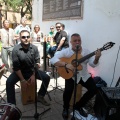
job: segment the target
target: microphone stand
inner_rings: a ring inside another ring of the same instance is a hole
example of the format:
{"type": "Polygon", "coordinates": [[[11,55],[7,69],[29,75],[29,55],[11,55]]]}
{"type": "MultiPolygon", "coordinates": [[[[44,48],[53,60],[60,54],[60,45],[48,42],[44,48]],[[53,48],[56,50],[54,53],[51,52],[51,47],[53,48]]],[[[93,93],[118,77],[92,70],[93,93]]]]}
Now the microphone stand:
{"type": "MultiPolygon", "coordinates": [[[[34,118],[38,118],[38,117],[46,112],[52,108],[49,108],[41,113],[39,114],[37,111],[37,84],[36,75],[39,74],[37,75],[41,77],[40,73],[38,71],[38,65],[36,63],[35,68],[35,109],[36,107],[35,111],[34,118]]],[[[45,88],[46,89],[47,89],[45,85],[43,79],[42,81],[45,88]]],[[[47,91],[48,96],[51,102],[51,99],[47,91]]]]}
{"type": "MultiPolygon", "coordinates": [[[[38,113],[37,110],[37,81],[36,76],[38,73],[38,77],[39,75],[42,80],[43,84],[45,88],[46,89],[47,89],[41,76],[39,72],[38,71],[38,65],[36,64],[34,65],[35,73],[35,112],[34,116],[24,116],[21,118],[35,118],[35,120],[39,120],[39,116],[43,114],[52,108],[49,108],[45,110],[41,113],[38,113]]],[[[49,94],[48,93],[49,92],[45,92],[47,93],[49,98],[51,102],[51,98],[49,94]]]]}
{"type": "Polygon", "coordinates": [[[76,55],[75,59],[76,61],[75,66],[75,70],[74,77],[75,75],[74,86],[74,94],[73,107],[73,115],[71,119],[71,120],[75,120],[75,109],[76,95],[76,89],[77,83],[76,85],[77,81],[77,74],[78,68],[77,70],[78,64],[77,60],[78,58],[78,52],[79,46],[77,44],[76,49],[76,55]]]}

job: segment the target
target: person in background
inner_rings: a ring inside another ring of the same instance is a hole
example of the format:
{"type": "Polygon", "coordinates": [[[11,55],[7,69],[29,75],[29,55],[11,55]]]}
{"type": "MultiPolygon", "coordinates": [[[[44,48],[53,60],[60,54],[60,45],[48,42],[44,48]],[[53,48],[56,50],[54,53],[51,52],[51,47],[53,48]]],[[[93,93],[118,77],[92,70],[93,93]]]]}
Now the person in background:
{"type": "Polygon", "coordinates": [[[67,34],[67,38],[69,38],[69,34],[67,30],[66,32],[65,25],[65,23],[64,25],[62,22],[61,27],[62,25],[61,30],[65,31],[67,34]]]}
{"type": "Polygon", "coordinates": [[[44,98],[45,94],[46,94],[47,90],[50,80],[50,76],[49,76],[44,72],[38,69],[37,70],[36,72],[35,67],[35,66],[40,67],[40,56],[38,50],[36,46],[30,43],[31,39],[30,38],[30,32],[26,30],[22,30],[20,33],[20,44],[16,45],[13,50],[12,53],[13,70],[14,70],[8,78],[6,82],[6,86],[7,100],[8,103],[11,103],[16,105],[15,92],[15,85],[19,80],[21,83],[21,85],[25,91],[27,89],[27,85],[32,84],[35,85],[35,78],[41,80],[42,80],[42,84],[40,90],[39,89],[38,94],[37,101],[42,103],[42,104],[47,106],[50,105],[44,98]],[[29,84],[28,83],[29,81],[29,84]]]}
{"type": "Polygon", "coordinates": [[[55,24],[57,25],[56,26],[57,32],[54,37],[54,40],[53,41],[57,44],[55,46],[51,47],[50,48],[48,51],[48,56],[49,58],[53,57],[54,53],[57,51],[59,51],[68,47],[69,47],[69,43],[67,37],[67,33],[61,29],[62,25],[63,24],[59,22],[55,24]]]}
{"type": "Polygon", "coordinates": [[[30,29],[28,25],[26,25],[27,20],[26,17],[22,17],[20,21],[20,24],[14,29],[15,33],[15,37],[16,43],[17,45],[20,41],[19,33],[23,30],[28,30],[30,33],[30,29]]]}
{"type": "Polygon", "coordinates": [[[31,40],[32,38],[31,43],[37,46],[40,53],[41,42],[43,41],[43,33],[44,32],[40,31],[40,26],[39,25],[35,25],[34,28],[34,30],[31,34],[31,40]]]}
{"type": "Polygon", "coordinates": [[[14,36],[15,34],[13,29],[9,27],[10,24],[8,20],[4,20],[3,23],[3,27],[0,31],[0,36],[2,44],[1,53],[2,61],[5,65],[6,72],[8,69],[10,70],[12,66],[12,51],[15,44],[14,36]],[[10,61],[10,66],[9,64],[10,61]],[[11,59],[8,59],[9,58],[11,59]]]}
{"type": "Polygon", "coordinates": [[[54,26],[53,25],[50,27],[50,31],[48,37],[54,38],[54,37],[56,33],[54,26]]]}
{"type": "Polygon", "coordinates": [[[48,53],[49,48],[55,46],[56,44],[53,40],[56,33],[55,29],[54,31],[54,27],[53,24],[50,28],[50,31],[48,35],[47,41],[46,52],[48,53]]]}
{"type": "Polygon", "coordinates": [[[65,30],[65,26],[62,22],[61,25],[61,30],[65,30]]]}
{"type": "MultiPolygon", "coordinates": [[[[83,115],[81,116],[87,117],[87,113],[85,112],[83,108],[87,103],[96,93],[96,86],[93,79],[89,73],[87,69],[87,64],[88,64],[92,67],[96,67],[98,65],[100,57],[101,57],[101,52],[102,51],[98,50],[95,52],[95,56],[91,57],[92,58],[87,59],[81,63],[82,69],[83,70],[78,70],[76,74],[77,74],[77,80],[76,84],[80,84],[86,88],[87,88],[88,91],[84,94],[83,95],[79,101],[77,102],[76,103],[74,107],[76,111],[75,113],[78,115],[83,115]]],[[[74,72],[73,73],[74,75],[75,67],[71,64],[73,63],[68,63],[60,60],[60,58],[69,58],[75,54],[76,54],[76,50],[78,51],[78,55],[82,56],[83,57],[89,54],[90,54],[90,52],[89,50],[82,47],[81,42],[82,44],[81,38],[79,34],[76,33],[71,36],[70,44],[71,42],[71,47],[65,49],[57,52],[54,56],[54,57],[50,59],[51,64],[53,64],[55,66],[60,67],[58,66],[65,68],[66,70],[68,69],[74,72]]],[[[68,111],[69,109],[70,101],[74,87],[75,76],[72,77],[68,79],[65,79],[65,87],[63,95],[63,110],[62,114],[63,118],[67,120],[68,119],[69,111],[68,111]]]]}

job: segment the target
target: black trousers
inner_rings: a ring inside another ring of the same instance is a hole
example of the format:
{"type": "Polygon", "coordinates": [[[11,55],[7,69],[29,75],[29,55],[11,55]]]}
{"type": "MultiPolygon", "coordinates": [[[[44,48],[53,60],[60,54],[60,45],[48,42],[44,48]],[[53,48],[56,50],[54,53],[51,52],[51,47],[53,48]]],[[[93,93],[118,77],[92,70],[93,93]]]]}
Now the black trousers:
{"type": "MultiPolygon", "coordinates": [[[[14,71],[8,78],[6,82],[6,86],[7,100],[8,103],[16,104],[15,93],[15,84],[20,80],[16,73],[14,71]]],[[[48,86],[50,81],[50,78],[45,72],[38,70],[39,74],[36,74],[36,79],[43,80],[41,87],[39,90],[38,95],[40,95],[44,97],[47,91],[48,86]],[[40,73],[40,77],[39,75],[40,73]],[[44,86],[45,84],[45,88],[44,86]]],[[[26,76],[23,77],[26,78],[26,76]]]]}
{"type": "MultiPolygon", "coordinates": [[[[97,88],[96,87],[94,81],[92,77],[91,77],[85,82],[81,79],[79,83],[80,84],[86,88],[87,88],[87,91],[75,105],[75,109],[78,109],[78,111],[80,107],[84,107],[85,105],[96,93],[97,88]]],[[[69,105],[72,94],[74,87],[74,80],[71,78],[67,80],[65,80],[65,89],[63,95],[63,107],[67,109],[69,109],[69,105]]]]}

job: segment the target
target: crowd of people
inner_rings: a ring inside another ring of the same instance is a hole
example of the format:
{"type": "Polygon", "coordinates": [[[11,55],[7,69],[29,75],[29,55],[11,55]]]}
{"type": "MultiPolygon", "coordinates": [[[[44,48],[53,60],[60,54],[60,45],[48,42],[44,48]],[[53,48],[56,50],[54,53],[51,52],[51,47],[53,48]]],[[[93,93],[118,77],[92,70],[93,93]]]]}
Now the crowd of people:
{"type": "MultiPolygon", "coordinates": [[[[3,27],[0,31],[0,35],[2,44],[2,52],[1,50],[2,61],[5,65],[6,69],[12,68],[12,69],[11,73],[6,82],[6,86],[7,100],[8,103],[11,103],[16,105],[15,92],[15,87],[14,87],[17,82],[20,81],[22,86],[25,90],[27,87],[27,82],[30,81],[30,83],[34,85],[35,84],[35,80],[36,78],[43,81],[40,89],[38,93],[37,101],[47,106],[50,105],[44,98],[45,95],[50,81],[50,78],[45,72],[38,69],[36,73],[34,67],[36,64],[39,69],[40,67],[40,52],[41,42],[43,42],[44,36],[43,32],[41,31],[40,26],[36,24],[32,32],[29,27],[26,24],[26,19],[24,16],[21,20],[21,24],[17,26],[13,31],[13,29],[9,27],[9,21],[4,19],[3,23],[3,27]],[[8,60],[8,56],[10,59],[10,64],[9,66],[8,60]],[[41,75],[40,77],[38,73],[42,74],[41,75]]],[[[65,30],[65,25],[62,23],[58,22],[54,25],[50,26],[50,32],[48,33],[47,40],[46,39],[47,44],[46,48],[47,55],[50,59],[51,64],[55,66],[62,67],[66,69],[70,69],[74,74],[75,68],[75,67],[72,63],[68,63],[60,60],[62,59],[59,58],[69,58],[73,55],[75,54],[77,48],[78,46],[78,54],[81,54],[83,57],[91,52],[87,49],[83,48],[81,44],[82,43],[81,36],[77,33],[72,34],[70,41],[71,46],[69,46],[68,34],[65,30]]],[[[84,94],[80,100],[75,104],[75,108],[81,116],[87,117],[87,113],[85,112],[83,108],[88,101],[96,94],[96,87],[93,79],[87,70],[87,64],[88,64],[93,67],[95,67],[98,65],[101,54],[100,50],[97,50],[94,56],[86,60],[82,63],[81,62],[82,68],[82,70],[79,70],[77,74],[77,80],[76,84],[80,84],[85,87],[86,87],[88,91],[84,94]]],[[[74,86],[74,82],[75,78],[74,76],[68,79],[65,79],[65,87],[63,95],[63,110],[62,115],[64,119],[68,119],[69,111],[69,107],[70,101],[74,86]]]]}

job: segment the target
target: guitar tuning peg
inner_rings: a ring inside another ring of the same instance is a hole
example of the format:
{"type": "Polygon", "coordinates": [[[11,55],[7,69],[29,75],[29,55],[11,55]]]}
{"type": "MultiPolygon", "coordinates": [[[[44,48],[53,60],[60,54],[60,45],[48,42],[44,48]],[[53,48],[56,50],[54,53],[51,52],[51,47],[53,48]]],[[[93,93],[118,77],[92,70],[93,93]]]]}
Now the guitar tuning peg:
{"type": "Polygon", "coordinates": [[[109,42],[109,43],[114,45],[116,43],[113,42],[109,42]]]}

